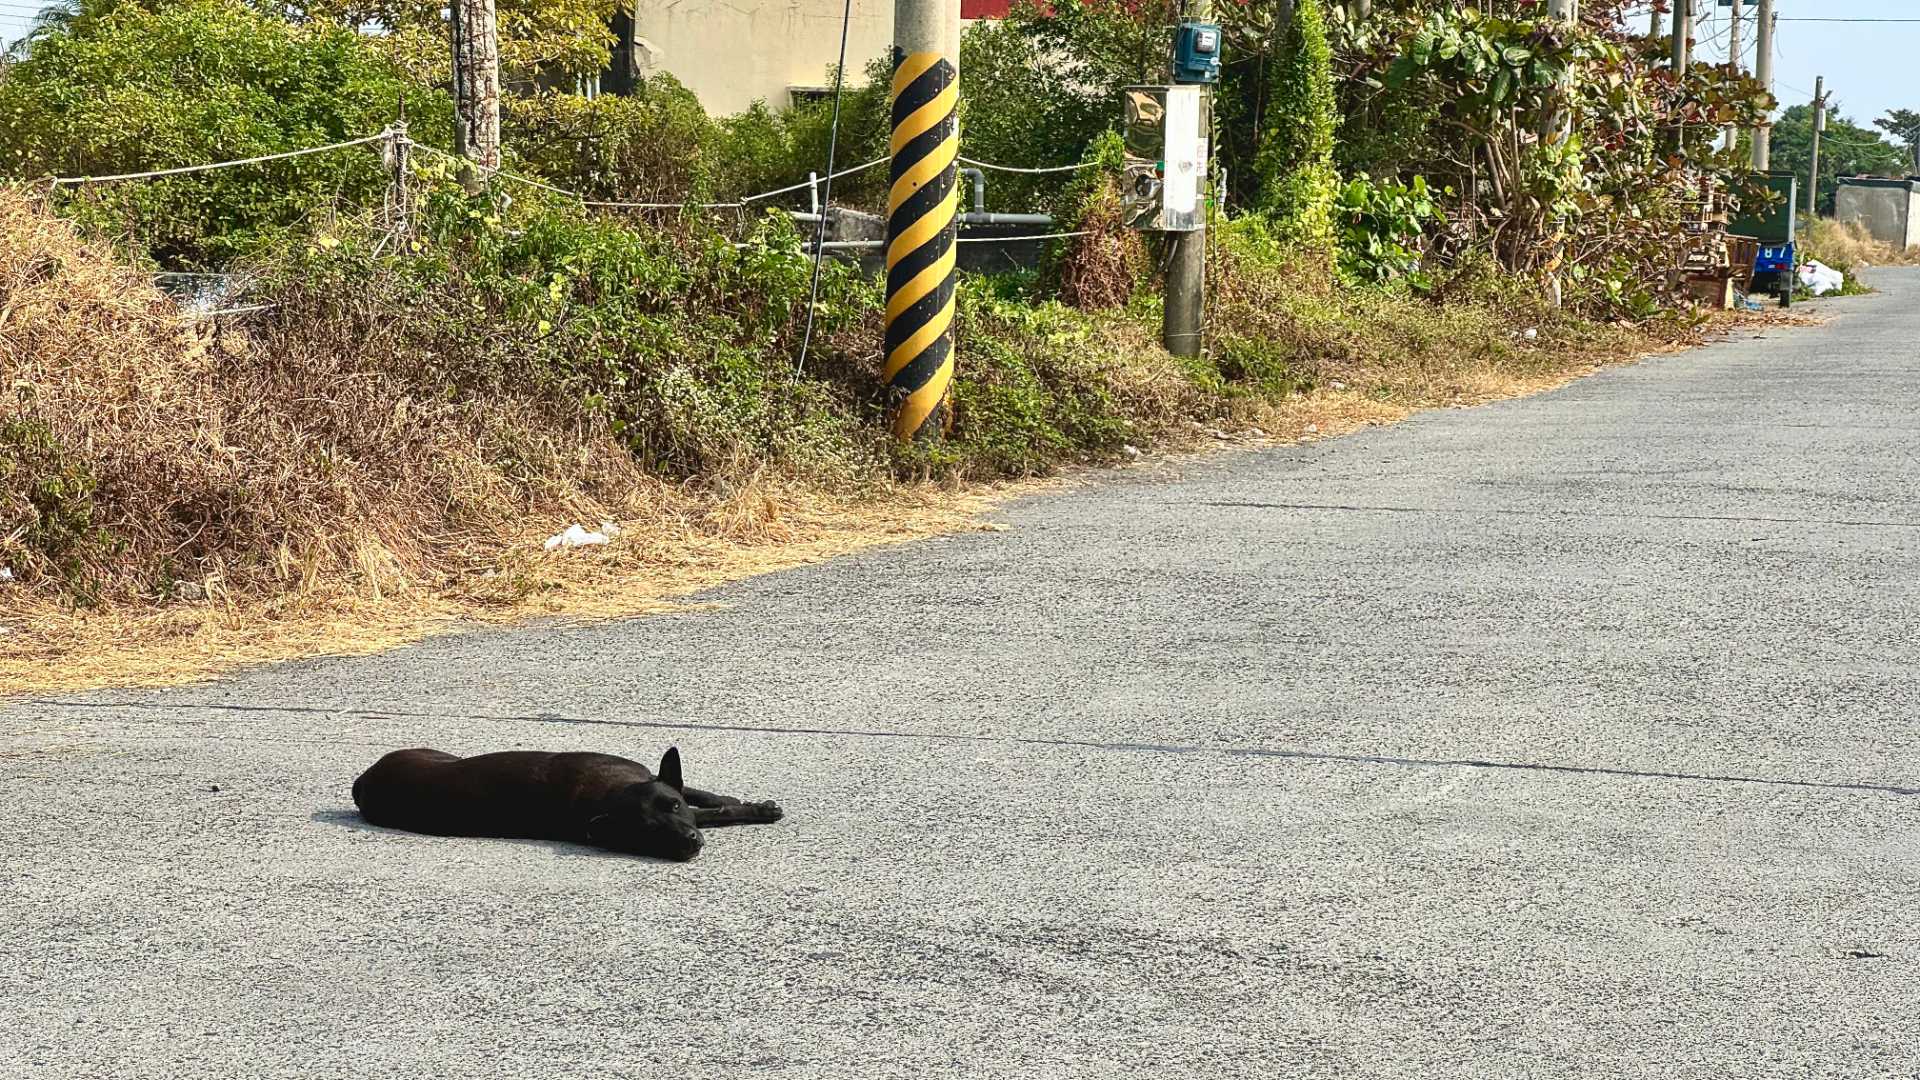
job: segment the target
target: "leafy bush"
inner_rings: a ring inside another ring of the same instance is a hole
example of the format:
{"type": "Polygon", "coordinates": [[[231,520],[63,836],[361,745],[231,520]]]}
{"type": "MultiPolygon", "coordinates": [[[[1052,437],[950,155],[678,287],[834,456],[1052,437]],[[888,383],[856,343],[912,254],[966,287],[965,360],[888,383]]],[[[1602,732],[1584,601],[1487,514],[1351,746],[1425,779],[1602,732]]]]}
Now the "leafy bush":
{"type": "Polygon", "coordinates": [[[1062,231],[1085,233],[1063,246],[1048,268],[1062,302],[1086,310],[1124,306],[1147,276],[1151,264],[1141,234],[1122,221],[1120,179],[1126,149],[1118,133],[1107,131],[1095,140],[1085,160],[1086,165],[1061,195],[1065,213],[1057,223],[1062,231]]]}
{"type": "MultiPolygon", "coordinates": [[[[1048,50],[1034,28],[1042,15],[1022,5],[1007,21],[980,20],[962,37],[960,74],[963,116],[963,153],[976,160],[1017,167],[1047,167],[1084,159],[1101,133],[1111,131],[1118,118],[1116,98],[1078,81],[1060,53],[1048,50]]],[[[1073,205],[1072,172],[1031,175],[997,172],[988,176],[989,209],[1014,212],[1054,212],[1073,205]]]]}
{"type": "Polygon", "coordinates": [[[87,559],[106,543],[107,535],[96,523],[93,500],[98,484],[89,467],[59,443],[45,422],[28,417],[12,417],[0,422],[0,563],[30,573],[32,563],[44,560],[70,578],[82,582],[87,559]]]}
{"type": "Polygon", "coordinates": [[[1332,57],[1319,0],[1296,0],[1271,104],[1255,164],[1261,185],[1259,207],[1274,220],[1281,236],[1310,249],[1329,250],[1334,240],[1333,205],[1338,193],[1338,179],[1333,167],[1335,134],[1339,121],[1331,71],[1332,57]]]}
{"type": "MultiPolygon", "coordinates": [[[[829,99],[803,103],[779,112],[760,102],[744,113],[719,120],[724,136],[714,155],[729,197],[768,191],[804,180],[809,172],[825,172],[833,107],[829,99]]],[[[841,170],[888,155],[891,67],[885,59],[875,59],[858,74],[849,72],[841,102],[836,169],[841,170]]],[[[883,208],[888,181],[885,166],[834,181],[832,196],[836,203],[883,208]]],[[[803,204],[806,196],[800,192],[786,205],[803,204]]]]}
{"type": "MultiPolygon", "coordinates": [[[[609,23],[619,6],[612,0],[498,0],[495,6],[502,79],[510,84],[530,85],[540,78],[569,80],[605,70],[614,38],[609,23]]],[[[323,20],[349,26],[372,26],[380,29],[376,44],[422,82],[441,86],[451,82],[451,55],[447,43],[446,6],[436,0],[300,0],[296,2],[258,3],[263,9],[305,20],[323,20]]]]}
{"type": "Polygon", "coordinates": [[[951,471],[991,475],[1025,475],[1046,472],[1064,460],[1076,460],[1115,451],[1128,442],[1144,442],[1183,419],[1216,414],[1219,405],[1193,371],[1161,350],[1147,325],[1117,312],[1090,317],[1061,303],[998,296],[990,279],[968,278],[961,287],[957,341],[961,357],[954,389],[954,429],[948,446],[905,449],[906,455],[924,454],[951,471]]]}
{"type": "MultiPolygon", "coordinates": [[[[146,171],[276,153],[376,134],[392,121],[403,98],[420,142],[450,130],[451,103],[444,95],[405,80],[382,54],[351,29],[332,23],[293,24],[231,0],[187,0],[153,7],[97,3],[38,38],[0,83],[0,175],[25,178],[146,171]]],[[[210,263],[250,247],[328,208],[376,205],[386,181],[377,151],[359,148],[160,180],[83,186],[64,198],[73,216],[170,264],[210,263]]]]}
{"type": "Polygon", "coordinates": [[[523,198],[504,213],[490,200],[447,186],[435,190],[426,217],[427,236],[419,252],[396,257],[377,253],[377,236],[350,232],[335,242],[310,246],[268,272],[284,308],[345,305],[395,327],[405,349],[453,395],[485,394],[509,385],[602,419],[646,467],[680,478],[710,472],[742,456],[823,476],[873,456],[874,436],[856,430],[864,403],[843,387],[872,387],[864,356],[836,347],[857,323],[865,334],[879,307],[878,289],[844,264],[827,263],[816,318],[816,354],[804,377],[793,370],[811,273],[789,218],[771,214],[757,221],[743,245],[695,219],[670,228],[636,227],[568,205],[523,198]]]}
{"type": "Polygon", "coordinates": [[[507,210],[448,186],[434,194],[420,251],[375,255],[375,237],[350,235],[309,246],[275,272],[276,321],[305,311],[309,322],[338,325],[340,311],[388,338],[383,349],[406,355],[450,400],[482,396],[510,387],[599,418],[653,472],[674,479],[710,476],[745,463],[834,484],[878,477],[895,468],[981,475],[1028,474],[1140,439],[1177,418],[1210,413],[1209,374],[1174,361],[1158,348],[1150,321],[1119,311],[1090,316],[992,278],[964,278],[958,300],[958,364],[951,440],[935,448],[899,447],[889,437],[877,364],[881,287],[844,262],[825,263],[812,352],[802,370],[795,365],[812,269],[789,219],[773,213],[756,220],[742,242],[694,219],[670,227],[638,226],[526,197],[507,210]]]}
{"type": "Polygon", "coordinates": [[[1340,269],[1349,280],[1376,285],[1404,278],[1419,288],[1430,282],[1420,271],[1424,233],[1439,217],[1439,209],[1424,177],[1416,176],[1409,185],[1393,179],[1377,183],[1363,173],[1350,180],[1342,189],[1335,211],[1340,228],[1340,269]]]}
{"type": "Polygon", "coordinates": [[[1319,388],[1357,390],[1385,402],[1432,402],[1503,393],[1515,382],[1586,363],[1585,357],[1615,349],[1626,334],[1549,307],[1528,281],[1505,272],[1485,254],[1435,276],[1430,290],[1419,293],[1401,289],[1352,288],[1325,273],[1324,264],[1284,242],[1264,218],[1248,215],[1219,228],[1210,281],[1218,282],[1213,301],[1211,350],[1230,393],[1269,400],[1319,388]]]}
{"type": "Polygon", "coordinates": [[[652,202],[710,201],[733,184],[726,176],[728,164],[718,146],[724,133],[721,125],[709,118],[695,96],[670,76],[662,75],[642,82],[631,96],[602,95],[594,98],[548,92],[526,97],[510,96],[503,100],[503,142],[519,164],[555,184],[595,199],[652,202]]]}

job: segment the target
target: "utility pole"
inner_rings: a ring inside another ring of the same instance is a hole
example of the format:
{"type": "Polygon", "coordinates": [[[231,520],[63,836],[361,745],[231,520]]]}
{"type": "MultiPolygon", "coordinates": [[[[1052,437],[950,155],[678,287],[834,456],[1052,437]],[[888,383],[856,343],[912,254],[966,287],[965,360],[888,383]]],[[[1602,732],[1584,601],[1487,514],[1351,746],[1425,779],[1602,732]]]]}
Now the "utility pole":
{"type": "Polygon", "coordinates": [[[1672,68],[1678,78],[1686,71],[1689,64],[1692,28],[1691,0],[1673,0],[1674,4],[1672,19],[1673,39],[1671,45],[1672,68]]]}
{"type": "MultiPolygon", "coordinates": [[[[1743,0],[1731,0],[1729,32],[1729,57],[1731,73],[1737,77],[1744,72],[1743,30],[1744,10],[1743,0]]],[[[1729,124],[1725,130],[1725,149],[1730,152],[1736,149],[1739,133],[1737,125],[1729,124]]]]}
{"type": "Polygon", "coordinates": [[[451,0],[450,7],[456,108],[455,151],[473,163],[475,175],[468,178],[470,184],[482,180],[500,167],[500,93],[496,9],[494,0],[451,0]]]}
{"type": "Polygon", "coordinates": [[[1816,78],[1815,99],[1813,105],[1810,176],[1808,198],[1808,217],[1810,222],[1818,219],[1818,206],[1820,171],[1820,155],[1822,139],[1826,123],[1826,96],[1824,92],[1824,76],[1816,78]]]}
{"type": "MultiPolygon", "coordinates": [[[[1169,353],[1184,358],[1198,358],[1203,351],[1207,236],[1207,219],[1210,214],[1209,176],[1202,174],[1200,181],[1200,226],[1194,229],[1167,233],[1168,254],[1162,340],[1169,353]]],[[[1211,22],[1211,0],[1189,0],[1186,6],[1187,22],[1211,22]]],[[[1198,87],[1202,100],[1201,116],[1211,117],[1211,86],[1198,87]]],[[[1211,130],[1202,129],[1202,138],[1211,141],[1211,130]]],[[[1169,169],[1175,152],[1170,147],[1167,155],[1169,169]]],[[[1176,81],[1183,81],[1183,76],[1176,70],[1176,81]]],[[[1217,30],[1214,51],[1218,53],[1217,30]]]]}
{"type": "Polygon", "coordinates": [[[887,270],[883,374],[896,437],[903,442],[942,436],[951,423],[950,390],[954,372],[956,160],[959,144],[957,113],[959,0],[895,0],[890,152],[891,160],[886,258],[887,270]]]}
{"type": "Polygon", "coordinates": [[[1662,36],[1663,28],[1660,9],[1656,6],[1650,6],[1650,19],[1649,38],[1656,40],[1662,36]]]}
{"type": "MultiPolygon", "coordinates": [[[[1542,118],[1541,134],[1544,139],[1557,140],[1563,129],[1570,124],[1571,118],[1564,106],[1564,99],[1573,77],[1573,72],[1569,69],[1558,82],[1550,104],[1542,118]]],[[[1548,12],[1550,19],[1570,29],[1574,28],[1578,17],[1576,0],[1550,0],[1548,12]]]]}
{"type": "MultiPolygon", "coordinates": [[[[1774,39],[1776,28],[1776,17],[1773,0],[1758,0],[1755,76],[1770,95],[1774,90],[1774,39]]],[[[1770,114],[1753,131],[1752,163],[1755,170],[1764,173],[1770,170],[1770,145],[1772,124],[1770,114]]]]}

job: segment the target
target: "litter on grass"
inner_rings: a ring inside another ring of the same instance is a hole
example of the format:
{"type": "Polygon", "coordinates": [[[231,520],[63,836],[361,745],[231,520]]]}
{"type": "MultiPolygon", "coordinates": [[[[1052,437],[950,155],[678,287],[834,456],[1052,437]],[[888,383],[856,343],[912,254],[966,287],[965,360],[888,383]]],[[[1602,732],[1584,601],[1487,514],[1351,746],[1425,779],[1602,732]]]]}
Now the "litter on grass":
{"type": "Polygon", "coordinates": [[[598,531],[590,531],[576,523],[571,525],[565,530],[548,538],[544,544],[545,550],[550,551],[565,548],[604,545],[619,535],[621,530],[617,524],[610,522],[603,522],[598,531]]]}
{"type": "Polygon", "coordinates": [[[1816,260],[1810,260],[1800,268],[1799,277],[1801,284],[1818,296],[1841,291],[1845,285],[1845,276],[1839,271],[1835,270],[1816,260]]]}

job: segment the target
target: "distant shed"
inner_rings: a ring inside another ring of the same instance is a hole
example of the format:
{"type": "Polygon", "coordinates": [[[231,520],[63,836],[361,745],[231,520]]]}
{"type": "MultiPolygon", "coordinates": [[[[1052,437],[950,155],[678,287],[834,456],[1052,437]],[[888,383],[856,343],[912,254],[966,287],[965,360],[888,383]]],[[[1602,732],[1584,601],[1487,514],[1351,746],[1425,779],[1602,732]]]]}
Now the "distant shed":
{"type": "Polygon", "coordinates": [[[1835,217],[1842,222],[1860,222],[1874,238],[1903,251],[1920,247],[1920,179],[1842,178],[1838,182],[1835,217]]]}

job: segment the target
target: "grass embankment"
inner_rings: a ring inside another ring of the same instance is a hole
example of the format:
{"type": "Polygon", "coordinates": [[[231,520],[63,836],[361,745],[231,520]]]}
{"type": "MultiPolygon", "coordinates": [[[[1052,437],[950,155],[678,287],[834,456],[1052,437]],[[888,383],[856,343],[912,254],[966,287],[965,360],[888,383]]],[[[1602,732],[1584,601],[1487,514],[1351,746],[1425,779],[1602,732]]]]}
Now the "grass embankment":
{"type": "Polygon", "coordinates": [[[1920,265],[1920,249],[1903,251],[1876,239],[1858,222],[1841,222],[1827,218],[1820,218],[1810,222],[1805,231],[1803,258],[1816,259],[1829,266],[1847,273],[1851,279],[1853,270],[1877,266],[1905,266],[1920,265]]]}
{"type": "Polygon", "coordinates": [[[819,305],[818,347],[803,371],[793,368],[808,268],[774,222],[742,248],[696,228],[634,229],[548,209],[502,224],[480,207],[442,201],[417,249],[397,257],[351,227],[323,228],[308,247],[261,264],[260,313],[192,324],[138,271],[16,192],[0,192],[0,366],[11,389],[0,422],[0,567],[0,694],[118,684],[167,685],[278,658],[375,651],[459,626],[553,615],[599,618],[651,611],[716,582],[981,523],[981,509],[1068,464],[1131,459],[1128,449],[1177,451],[1227,438],[1295,440],[1398,419],[1413,411],[1531,393],[1686,335],[1583,323],[1489,280],[1456,276],[1436,299],[1338,286],[1329,275],[1224,232],[1215,266],[1214,361],[1183,364],[1157,348],[1152,300],[1096,285],[1127,262],[1130,238],[1099,230],[1055,272],[1093,312],[1061,304],[1034,281],[974,280],[962,287],[953,437],[938,452],[896,451],[886,435],[878,383],[879,296],[873,284],[835,268],[819,305]],[[623,527],[607,547],[546,552],[540,541],[572,522],[623,527]]]}

